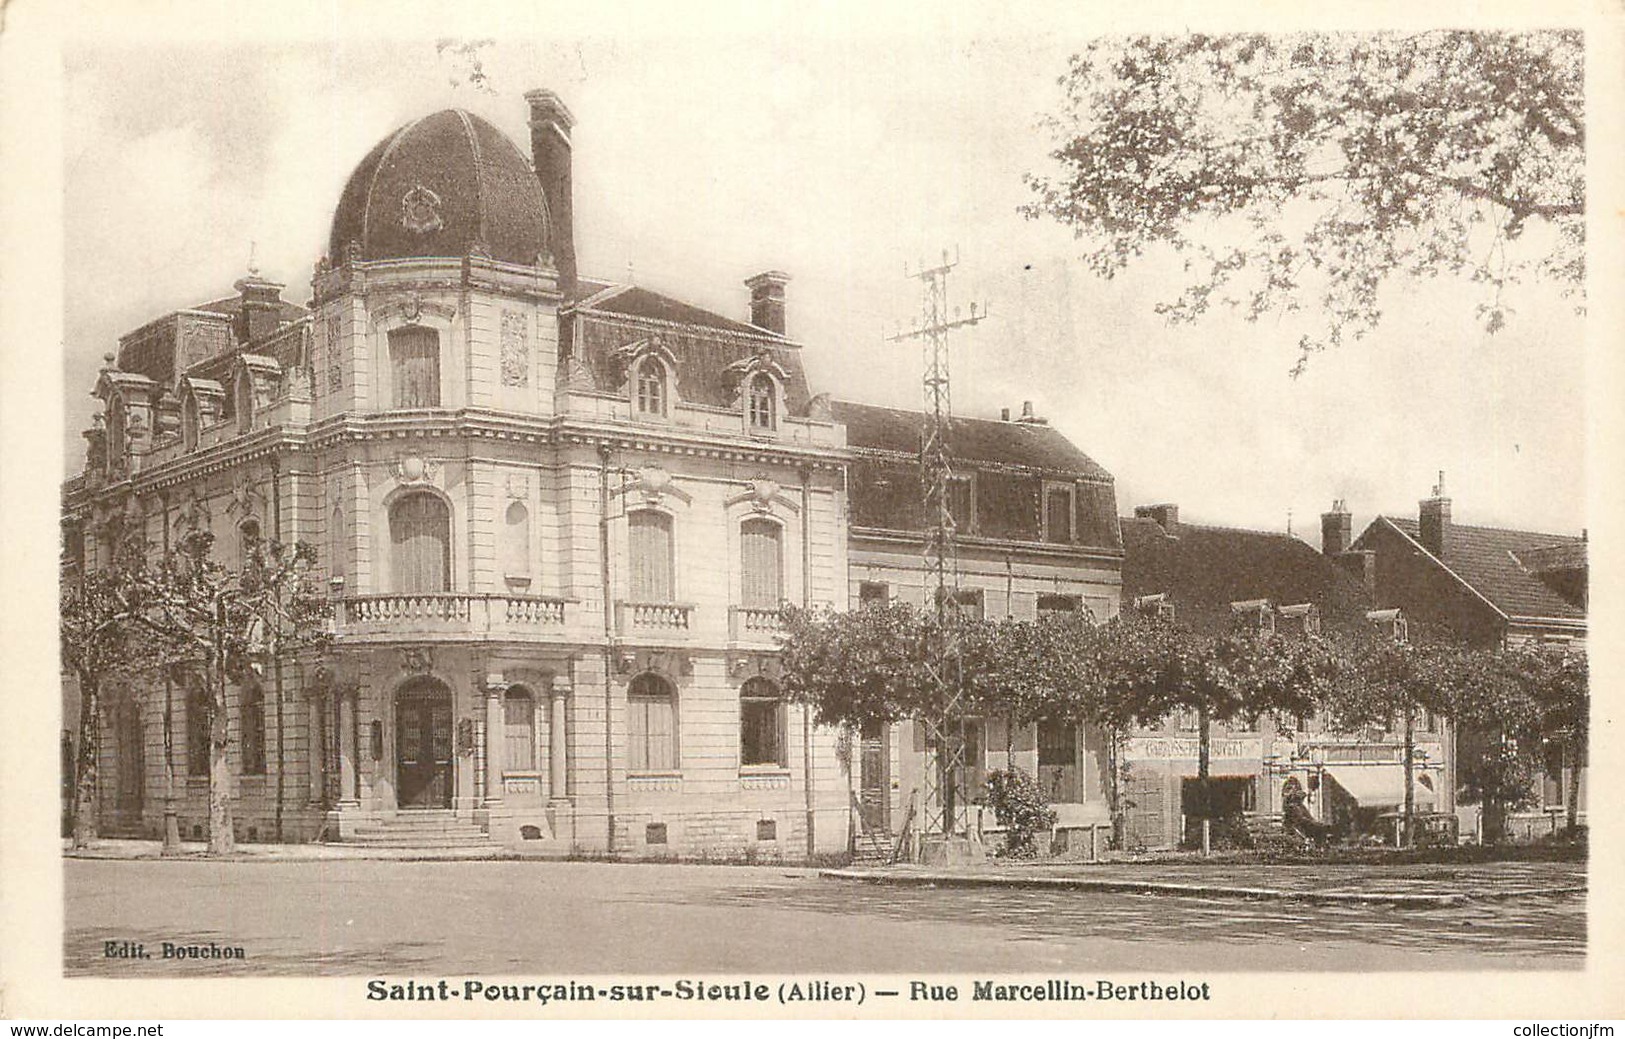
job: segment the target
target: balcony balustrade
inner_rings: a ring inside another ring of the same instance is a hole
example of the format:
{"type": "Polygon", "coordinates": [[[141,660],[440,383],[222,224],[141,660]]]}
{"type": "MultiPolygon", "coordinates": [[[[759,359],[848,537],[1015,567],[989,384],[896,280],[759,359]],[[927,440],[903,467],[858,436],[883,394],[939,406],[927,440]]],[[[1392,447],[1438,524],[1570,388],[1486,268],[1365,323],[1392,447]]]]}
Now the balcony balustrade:
{"type": "Polygon", "coordinates": [[[621,601],[616,604],[617,624],[618,631],[625,636],[687,637],[692,630],[695,607],[689,604],[633,602],[621,601]]]}
{"type": "Polygon", "coordinates": [[[751,643],[776,644],[778,637],[784,630],[780,607],[757,607],[735,606],[730,609],[730,639],[737,643],[751,643]]]}
{"type": "Polygon", "coordinates": [[[481,639],[561,636],[566,628],[568,599],[507,593],[407,593],[352,596],[339,600],[335,614],[335,634],[340,637],[397,636],[402,635],[481,639]]]}

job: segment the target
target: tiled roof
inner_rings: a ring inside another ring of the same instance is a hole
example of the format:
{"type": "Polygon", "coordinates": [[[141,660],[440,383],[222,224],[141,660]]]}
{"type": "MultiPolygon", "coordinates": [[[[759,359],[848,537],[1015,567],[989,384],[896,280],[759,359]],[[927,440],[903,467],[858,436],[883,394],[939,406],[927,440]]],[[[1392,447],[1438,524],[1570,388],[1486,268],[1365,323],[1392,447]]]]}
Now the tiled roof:
{"type": "MultiPolygon", "coordinates": [[[[956,417],[951,423],[950,442],[952,457],[966,461],[1053,471],[1096,480],[1110,480],[1112,476],[1051,425],[956,417]]],[[[919,412],[844,401],[831,401],[833,418],[847,425],[847,442],[850,447],[875,449],[915,455],[919,454],[922,418],[919,412]]]]}
{"type": "Polygon", "coordinates": [[[1138,596],[1167,593],[1175,606],[1177,619],[1202,628],[1232,624],[1230,603],[1266,599],[1279,606],[1315,603],[1327,628],[1362,623],[1370,603],[1358,578],[1305,542],[1286,534],[1182,523],[1175,526],[1176,536],[1168,537],[1161,525],[1149,518],[1122,518],[1121,527],[1124,547],[1123,590],[1126,602],[1138,596]]]}
{"type": "MultiPolygon", "coordinates": [[[[1579,537],[1451,523],[1447,532],[1443,563],[1504,613],[1513,616],[1583,619],[1586,613],[1563,598],[1520,561],[1520,557],[1529,557],[1532,563],[1545,550],[1555,546],[1584,544],[1579,537]]],[[[1419,544],[1419,522],[1412,518],[1381,517],[1419,544]]]]}

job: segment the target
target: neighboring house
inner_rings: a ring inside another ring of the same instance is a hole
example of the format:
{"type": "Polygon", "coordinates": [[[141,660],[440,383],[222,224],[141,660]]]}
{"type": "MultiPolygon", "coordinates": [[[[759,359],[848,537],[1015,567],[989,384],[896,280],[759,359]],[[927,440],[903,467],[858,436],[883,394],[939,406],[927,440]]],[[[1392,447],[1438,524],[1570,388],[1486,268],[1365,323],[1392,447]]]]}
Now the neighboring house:
{"type": "MultiPolygon", "coordinates": [[[[1351,630],[1377,624],[1391,630],[1398,618],[1372,614],[1372,603],[1357,577],[1300,539],[1286,534],[1183,523],[1176,504],[1137,506],[1134,517],[1122,520],[1124,610],[1161,613],[1200,631],[1221,632],[1239,623],[1257,624],[1285,632],[1351,630]]],[[[1221,805],[1231,811],[1266,814],[1280,813],[1282,785],[1293,778],[1308,791],[1311,810],[1320,818],[1369,829],[1375,816],[1403,804],[1403,746],[1400,732],[1333,733],[1320,717],[1286,718],[1284,726],[1270,716],[1211,722],[1210,770],[1221,805]]],[[[1129,842],[1157,848],[1190,839],[1184,808],[1196,793],[1198,722],[1195,712],[1180,712],[1157,726],[1131,733],[1126,747],[1129,842]]],[[[1451,742],[1442,719],[1419,718],[1417,803],[1421,809],[1447,811],[1453,808],[1451,742]]]]}
{"type": "MultiPolygon", "coordinates": [[[[1032,619],[1050,613],[1086,611],[1097,622],[1117,614],[1122,560],[1113,477],[1032,411],[1030,401],[1016,420],[952,419],[950,438],[954,472],[948,504],[954,518],[958,608],[973,617],[1032,619]]],[[[830,412],[844,427],[852,461],[849,468],[850,531],[847,550],[852,605],[900,599],[928,610],[935,608],[922,552],[925,517],[919,458],[922,419],[918,413],[836,400],[830,412]]],[[[1067,725],[1025,726],[1012,731],[1003,718],[968,719],[962,804],[981,801],[986,773],[1013,762],[1036,776],[1067,825],[1105,817],[1083,732],[1067,725]]],[[[925,793],[926,739],[922,721],[895,726],[874,725],[862,732],[852,780],[862,829],[886,834],[907,824],[911,801],[916,810],[912,825],[920,824],[925,793]]]]}
{"type": "MultiPolygon", "coordinates": [[[[1542,643],[1584,648],[1587,631],[1588,571],[1586,537],[1461,524],[1453,520],[1451,499],[1444,494],[1442,472],[1432,495],[1420,502],[1417,519],[1379,516],[1350,544],[1348,513],[1339,506],[1322,518],[1327,532],[1327,554],[1340,556],[1353,572],[1361,574],[1378,605],[1400,608],[1416,623],[1480,647],[1542,643]]],[[[1546,826],[1555,826],[1571,782],[1578,782],[1582,810],[1586,792],[1585,769],[1565,766],[1555,743],[1539,780],[1540,807],[1554,814],[1533,813],[1546,826]]],[[[1514,827],[1538,828],[1534,818],[1513,819],[1514,827]]]]}
{"type": "MultiPolygon", "coordinates": [[[[530,93],[531,156],[478,116],[450,109],[414,121],[388,136],[361,161],[340,196],[308,309],[281,300],[281,286],[251,272],[232,297],[169,313],[124,337],[102,372],[84,472],[63,485],[66,570],[105,565],[111,528],[133,522],[157,546],[192,528],[209,529],[228,562],[252,536],[313,543],[333,608],[331,649],[229,690],[238,839],[311,840],[493,839],[551,853],[799,857],[848,849],[854,789],[865,784],[891,791],[902,767],[889,752],[879,774],[780,696],[777,639],[781,603],[838,608],[876,592],[919,595],[918,416],[814,397],[786,322],[785,274],[770,271],[749,279],[749,320],[733,320],[652,291],[578,276],[571,215],[571,117],[554,94],[530,93]]],[[[971,431],[954,448],[968,460],[961,570],[990,612],[1115,607],[1119,554],[1109,476],[1039,424],[961,422],[971,431]]],[[[207,824],[208,735],[201,688],[113,682],[103,696],[101,805],[105,832],[158,835],[171,767],[183,836],[201,837],[207,824]]]]}

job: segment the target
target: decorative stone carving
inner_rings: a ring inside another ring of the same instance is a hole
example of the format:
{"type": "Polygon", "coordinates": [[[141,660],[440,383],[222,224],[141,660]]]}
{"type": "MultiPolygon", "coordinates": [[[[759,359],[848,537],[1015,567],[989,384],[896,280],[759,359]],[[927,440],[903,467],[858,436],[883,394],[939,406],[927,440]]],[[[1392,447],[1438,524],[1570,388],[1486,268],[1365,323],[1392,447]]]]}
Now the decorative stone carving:
{"type": "Polygon", "coordinates": [[[651,503],[658,503],[671,483],[671,474],[663,466],[652,464],[639,469],[638,488],[645,500],[651,503]]]}
{"type": "Polygon", "coordinates": [[[508,386],[521,387],[529,385],[530,354],[528,340],[528,319],[525,313],[514,311],[503,311],[501,317],[501,333],[500,338],[501,358],[500,363],[502,383],[508,386]]]}
{"type": "Polygon", "coordinates": [[[408,230],[417,234],[426,234],[442,229],[444,225],[440,212],[441,200],[437,194],[419,183],[406,192],[402,199],[402,224],[408,230]]]}
{"type": "Polygon", "coordinates": [[[751,494],[750,499],[750,505],[753,510],[760,513],[769,513],[772,509],[774,500],[779,493],[780,487],[776,482],[764,475],[759,475],[750,481],[751,494]]]}
{"type": "Polygon", "coordinates": [[[409,321],[417,321],[421,316],[423,309],[423,300],[420,292],[413,290],[408,292],[404,298],[403,305],[404,314],[409,321]]]}
{"type": "Polygon", "coordinates": [[[416,454],[409,454],[396,458],[390,465],[390,470],[399,484],[415,484],[432,483],[437,477],[440,467],[440,462],[416,454]]]}
{"type": "Polygon", "coordinates": [[[338,316],[330,316],[325,320],[324,351],[327,368],[327,386],[330,391],[337,392],[341,390],[343,385],[340,337],[340,322],[338,316]]]}
{"type": "Polygon", "coordinates": [[[509,499],[523,501],[529,499],[529,479],[525,473],[512,472],[507,475],[505,485],[509,499]]]}
{"type": "Polygon", "coordinates": [[[433,671],[432,651],[427,647],[403,647],[401,664],[402,670],[410,674],[427,674],[433,671]]]}

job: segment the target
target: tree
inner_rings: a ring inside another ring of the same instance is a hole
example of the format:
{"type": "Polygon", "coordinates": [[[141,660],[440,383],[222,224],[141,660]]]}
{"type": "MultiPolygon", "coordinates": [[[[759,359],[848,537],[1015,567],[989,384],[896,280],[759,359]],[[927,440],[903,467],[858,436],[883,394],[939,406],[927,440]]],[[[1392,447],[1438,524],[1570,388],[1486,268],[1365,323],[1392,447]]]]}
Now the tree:
{"type": "Polygon", "coordinates": [[[846,612],[815,612],[792,606],[785,608],[781,660],[785,695],[792,701],[813,706],[815,721],[820,725],[861,727],[867,721],[893,722],[936,706],[930,700],[931,683],[926,665],[928,647],[928,618],[906,603],[895,601],[846,612]]]}
{"type": "Polygon", "coordinates": [[[1402,842],[1407,845],[1415,841],[1415,722],[1417,710],[1426,709],[1438,715],[1448,713],[1452,700],[1450,691],[1461,676],[1464,650],[1437,644],[1401,640],[1374,628],[1346,637],[1341,643],[1344,662],[1343,673],[1335,695],[1327,700],[1328,714],[1335,730],[1350,733],[1371,729],[1389,731],[1397,719],[1401,732],[1403,769],[1402,842]]]}
{"type": "Polygon", "coordinates": [[[1434,664],[1447,679],[1441,690],[1450,717],[1457,723],[1457,770],[1462,802],[1481,804],[1486,842],[1499,841],[1504,835],[1506,812],[1532,802],[1534,751],[1541,739],[1541,714],[1526,682],[1520,681],[1507,652],[1458,646],[1440,648],[1434,664]]]}
{"type": "Polygon", "coordinates": [[[285,546],[273,540],[247,539],[241,564],[234,569],[213,558],[213,535],[194,529],[183,535],[155,566],[141,568],[126,594],[126,604],[167,667],[190,669],[201,676],[207,695],[209,734],[209,853],[230,854],[235,845],[232,811],[232,775],[229,763],[228,686],[258,683],[266,654],[284,653],[323,639],[327,607],[307,575],[316,555],[306,543],[285,546]]]}
{"type": "Polygon", "coordinates": [[[80,691],[79,748],[74,770],[71,817],[73,847],[83,848],[99,833],[98,770],[100,743],[101,688],[110,678],[139,667],[146,648],[134,627],[124,594],[140,552],[139,541],[114,534],[114,561],[106,568],[75,573],[63,583],[59,606],[60,620],[59,637],[62,665],[76,676],[80,691]]]}
{"type": "Polygon", "coordinates": [[[1074,55],[1059,83],[1065,93],[1059,114],[1047,119],[1059,173],[1027,176],[1037,196],[1024,213],[1056,219],[1089,243],[1084,259],[1093,273],[1108,279],[1159,244],[1183,257],[1190,284],[1156,309],[1173,321],[1195,321],[1219,302],[1254,321],[1267,313],[1292,314],[1311,304],[1293,374],[1301,373],[1313,353],[1367,335],[1381,320],[1379,288],[1394,277],[1461,276],[1481,287],[1478,312],[1488,332],[1501,329],[1511,311],[1502,289],[1532,275],[1552,277],[1581,308],[1584,273],[1585,145],[1582,36],[1575,31],[1501,32],[1437,31],[1417,34],[1325,33],[1102,37],[1074,55]],[[1527,237],[1526,256],[1507,245],[1527,237]]]}
{"type": "Polygon", "coordinates": [[[1173,701],[1175,677],[1172,673],[1179,634],[1168,621],[1122,613],[1102,627],[1095,643],[1095,666],[1099,689],[1090,708],[1093,718],[1106,733],[1108,750],[1108,802],[1112,820],[1112,847],[1124,848],[1127,838],[1127,797],[1124,789],[1126,764],[1124,746],[1128,733],[1135,727],[1153,724],[1166,716],[1173,701]]]}
{"type": "Polygon", "coordinates": [[[1585,763],[1588,750],[1590,700],[1587,656],[1583,650],[1572,651],[1566,647],[1533,645],[1508,649],[1506,664],[1531,701],[1542,736],[1561,745],[1564,765],[1570,772],[1565,802],[1567,828],[1572,831],[1578,827],[1579,772],[1585,763]]]}

